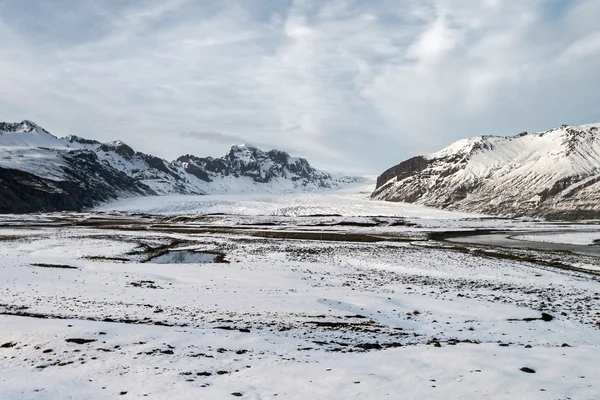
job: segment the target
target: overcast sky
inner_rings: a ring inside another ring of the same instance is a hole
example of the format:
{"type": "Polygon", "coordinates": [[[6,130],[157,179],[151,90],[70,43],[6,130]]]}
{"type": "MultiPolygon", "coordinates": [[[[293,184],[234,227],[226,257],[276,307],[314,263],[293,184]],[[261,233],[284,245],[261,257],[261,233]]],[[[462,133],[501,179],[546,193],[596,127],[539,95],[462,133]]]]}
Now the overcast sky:
{"type": "Polygon", "coordinates": [[[74,134],[102,141],[121,139],[136,149],[170,159],[186,153],[220,156],[234,143],[249,142],[265,148],[279,148],[304,157],[317,167],[333,170],[376,173],[413,155],[434,152],[460,138],[486,134],[504,135],[543,130],[561,125],[600,122],[600,0],[111,0],[1,0],[0,5],[0,121],[32,120],[59,136],[74,134]]]}

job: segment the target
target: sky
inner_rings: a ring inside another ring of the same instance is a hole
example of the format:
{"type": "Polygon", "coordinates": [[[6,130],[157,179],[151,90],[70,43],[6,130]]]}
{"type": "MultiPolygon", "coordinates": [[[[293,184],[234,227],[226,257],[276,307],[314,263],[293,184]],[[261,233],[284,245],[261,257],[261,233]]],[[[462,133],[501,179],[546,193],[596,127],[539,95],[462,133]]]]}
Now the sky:
{"type": "Polygon", "coordinates": [[[411,156],[434,152],[461,138],[483,135],[508,135],[545,130],[565,124],[600,123],[600,0],[115,0],[1,0],[0,5],[0,121],[32,120],[58,136],[75,135],[102,141],[121,140],[138,150],[172,160],[183,154],[223,156],[232,144],[251,143],[266,149],[277,148],[308,159],[315,166],[333,171],[377,173],[411,156]]]}

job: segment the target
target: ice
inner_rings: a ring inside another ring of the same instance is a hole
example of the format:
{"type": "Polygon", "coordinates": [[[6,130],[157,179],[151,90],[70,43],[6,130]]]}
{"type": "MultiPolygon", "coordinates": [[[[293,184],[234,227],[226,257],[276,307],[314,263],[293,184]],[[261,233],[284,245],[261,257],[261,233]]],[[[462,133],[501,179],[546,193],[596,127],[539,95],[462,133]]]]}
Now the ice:
{"type": "Polygon", "coordinates": [[[148,262],[155,264],[199,264],[212,263],[216,260],[218,256],[216,254],[212,254],[199,252],[178,250],[179,251],[171,251],[153,258],[148,262]]]}
{"type": "Polygon", "coordinates": [[[98,207],[97,211],[116,211],[170,215],[221,214],[257,216],[261,215],[278,216],[291,216],[330,215],[336,214],[344,216],[384,216],[453,219],[482,217],[482,214],[472,214],[446,211],[404,203],[393,203],[381,201],[370,200],[369,196],[374,188],[374,183],[330,192],[291,194],[242,194],[191,196],[163,196],[128,198],[118,200],[98,207]]]}

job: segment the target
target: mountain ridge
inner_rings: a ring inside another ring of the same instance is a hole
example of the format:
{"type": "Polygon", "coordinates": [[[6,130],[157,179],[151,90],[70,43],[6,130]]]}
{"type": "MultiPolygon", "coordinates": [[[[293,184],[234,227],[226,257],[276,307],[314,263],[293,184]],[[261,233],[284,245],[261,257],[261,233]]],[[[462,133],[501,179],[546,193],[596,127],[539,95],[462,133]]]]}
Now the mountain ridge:
{"type": "Polygon", "coordinates": [[[600,218],[600,124],[566,125],[546,131],[533,133],[523,133],[513,136],[481,136],[460,140],[431,155],[413,157],[387,170],[378,177],[376,188],[371,197],[380,200],[409,202],[438,208],[511,217],[531,217],[553,219],[577,219],[600,218]]]}
{"type": "Polygon", "coordinates": [[[0,213],[12,213],[46,211],[78,211],[119,197],[175,194],[190,195],[241,193],[309,191],[331,189],[347,184],[347,179],[338,179],[325,172],[313,168],[306,159],[291,157],[288,153],[274,149],[266,152],[251,144],[233,145],[227,154],[220,158],[200,157],[188,154],[171,161],[137,151],[121,140],[104,143],[74,135],[58,138],[31,121],[25,120],[19,123],[0,123],[0,189],[5,195],[0,201],[0,213]]]}

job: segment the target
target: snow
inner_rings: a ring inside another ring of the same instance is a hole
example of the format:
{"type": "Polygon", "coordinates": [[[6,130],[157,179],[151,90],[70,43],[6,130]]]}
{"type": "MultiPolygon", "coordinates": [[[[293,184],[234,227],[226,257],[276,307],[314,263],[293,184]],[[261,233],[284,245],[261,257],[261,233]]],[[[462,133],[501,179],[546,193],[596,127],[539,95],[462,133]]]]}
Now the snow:
{"type": "Polygon", "coordinates": [[[55,150],[31,147],[8,148],[4,147],[0,147],[0,168],[14,169],[30,173],[47,179],[58,180],[62,180],[64,176],[63,168],[65,164],[59,153],[55,150]]]}
{"type": "MultiPolygon", "coordinates": [[[[148,355],[136,356],[136,353],[152,350],[150,345],[134,345],[134,342],[167,343],[177,349],[192,348],[198,352],[209,351],[203,343],[212,343],[226,348],[266,350],[278,345],[281,353],[302,353],[283,341],[271,343],[255,335],[238,334],[227,337],[210,331],[198,333],[169,328],[141,327],[121,327],[117,324],[83,321],[42,321],[33,319],[25,321],[17,317],[0,317],[0,329],[10,328],[15,341],[23,338],[49,349],[65,349],[70,352],[78,348],[89,354],[101,354],[98,360],[79,364],[50,368],[32,373],[29,368],[14,360],[6,360],[5,366],[11,368],[11,380],[2,382],[4,399],[79,399],[84,398],[113,399],[126,390],[125,398],[188,399],[192,398],[231,399],[234,392],[243,393],[243,398],[256,399],[284,398],[289,399],[367,399],[394,398],[401,392],[404,399],[475,399],[487,397],[499,399],[597,398],[598,390],[594,375],[588,367],[598,361],[596,348],[591,345],[565,349],[540,347],[524,351],[517,348],[501,348],[493,344],[448,346],[443,348],[408,348],[362,354],[317,354],[301,358],[302,362],[282,362],[274,355],[265,356],[264,361],[247,368],[231,356],[215,353],[222,365],[237,364],[240,372],[215,377],[197,378],[195,372],[214,371],[212,363],[200,358],[188,360],[184,355],[172,355],[165,362],[148,355]],[[101,345],[109,348],[120,346],[119,355],[95,351],[98,345],[77,346],[64,344],[65,331],[75,337],[92,337],[107,342],[101,345]],[[526,365],[536,369],[536,374],[524,374],[518,370],[526,365]],[[185,382],[186,377],[177,374],[191,372],[195,382],[185,382]],[[208,387],[201,388],[202,382],[211,383],[208,387]],[[98,332],[105,332],[106,336],[98,336],[98,332]]],[[[31,347],[22,351],[35,361],[40,352],[31,347]]],[[[65,359],[78,360],[77,354],[65,359]]]]}
{"type": "MultiPolygon", "coordinates": [[[[416,205],[369,200],[375,182],[334,191],[294,194],[270,193],[294,189],[286,179],[261,188],[248,180],[226,178],[201,187],[211,192],[230,191],[236,195],[172,196],[121,199],[89,212],[0,217],[0,399],[79,399],[86,398],[215,399],[321,399],[516,399],[600,399],[600,386],[596,376],[600,358],[599,256],[572,252],[569,246],[589,245],[599,237],[599,224],[551,224],[527,220],[491,219],[483,215],[443,211],[416,205]],[[435,232],[468,232],[474,229],[504,229],[485,244],[465,235],[454,241],[431,240],[435,232]],[[494,240],[524,242],[523,248],[503,248],[494,240]],[[543,311],[552,315],[552,321],[540,320],[543,311]],[[522,367],[532,368],[536,373],[523,373],[522,367]]],[[[17,144],[10,131],[0,135],[0,161],[60,180],[60,164],[56,150],[68,145],[58,139],[54,148],[39,148],[36,141],[54,141],[32,124],[12,127],[24,135],[17,144]]],[[[480,174],[482,165],[499,165],[503,156],[526,164],[534,158],[526,150],[533,140],[545,140],[549,154],[558,142],[551,132],[517,137],[489,160],[478,159],[486,152],[472,154],[476,162],[469,174],[480,174]]],[[[143,160],[98,150],[97,155],[130,175],[145,165],[143,160]]],[[[168,186],[164,181],[141,176],[159,192],[168,186]]],[[[478,146],[466,140],[456,147],[469,154],[478,146]]],[[[503,142],[486,136],[486,144],[499,148],[503,142]]],[[[68,146],[96,149],[96,145],[73,143],[68,146]]]]}
{"type": "Polygon", "coordinates": [[[589,232],[581,231],[579,232],[566,232],[547,234],[534,234],[514,236],[512,238],[516,240],[549,243],[571,244],[578,245],[592,245],[600,243],[600,232],[595,231],[589,232]]]}
{"type": "MultiPolygon", "coordinates": [[[[444,211],[405,203],[394,203],[370,200],[369,196],[374,187],[373,182],[359,186],[354,186],[331,192],[291,194],[240,194],[193,196],[170,196],[138,197],[121,199],[98,207],[97,211],[116,211],[170,215],[213,214],[217,213],[239,215],[301,216],[338,214],[344,216],[383,216],[452,219],[481,217],[482,215],[444,211]]],[[[237,193],[230,187],[229,192],[237,193]]]]}
{"type": "Polygon", "coordinates": [[[416,203],[443,206],[464,210],[482,210],[497,209],[496,214],[530,215],[541,202],[546,209],[555,211],[566,210],[587,212],[598,209],[600,205],[596,200],[600,189],[600,124],[579,126],[565,126],[544,132],[503,137],[483,136],[461,140],[436,153],[425,156],[430,164],[425,170],[398,181],[394,178],[377,197],[381,199],[400,199],[407,193],[417,197],[416,203]],[[468,187],[466,196],[450,195],[463,192],[468,187]]]}
{"type": "Polygon", "coordinates": [[[14,169],[23,171],[37,175],[43,178],[55,180],[61,180],[64,176],[63,169],[64,163],[57,149],[65,150],[69,147],[67,142],[52,135],[37,125],[30,121],[24,121],[20,123],[1,125],[11,129],[7,130],[2,130],[0,125],[0,168],[14,169]]]}
{"type": "Polygon", "coordinates": [[[13,124],[15,129],[8,131],[4,131],[0,130],[0,147],[35,147],[58,148],[63,148],[67,147],[65,141],[54,136],[33,123],[29,121],[24,121],[20,124],[13,124]]]}
{"type": "Polygon", "coordinates": [[[451,145],[445,149],[428,157],[432,159],[446,157],[453,154],[467,154],[471,156],[468,167],[456,175],[456,179],[467,179],[472,176],[483,177],[502,177],[502,181],[508,184],[520,176],[541,178],[542,182],[538,179],[535,189],[539,190],[540,184],[552,182],[561,177],[571,176],[578,173],[587,174],[596,171],[600,164],[600,139],[589,142],[585,157],[581,157],[576,154],[569,158],[562,157],[566,152],[565,137],[569,137],[567,130],[572,128],[584,130],[596,127],[594,125],[579,127],[566,127],[538,133],[512,137],[498,137],[488,136],[462,140],[451,145]],[[484,150],[479,150],[478,145],[482,146],[484,150]]]}
{"type": "Polygon", "coordinates": [[[544,268],[529,263],[482,257],[407,242],[353,243],[267,239],[228,233],[166,233],[152,229],[161,220],[130,219],[126,216],[88,215],[86,225],[69,227],[24,220],[21,227],[0,227],[0,313],[0,331],[0,353],[0,395],[1,399],[114,398],[124,392],[123,398],[185,399],[192,398],[231,399],[234,392],[250,399],[367,399],[403,398],[412,399],[505,399],[598,398],[600,391],[595,374],[600,358],[600,336],[594,323],[600,309],[597,302],[584,299],[598,293],[597,279],[544,268]],[[179,249],[225,252],[228,263],[164,264],[142,263],[147,250],[171,244],[179,249]],[[398,347],[368,351],[356,346],[367,343],[393,344],[398,347]],[[550,322],[521,320],[540,317],[540,309],[556,317],[550,322]],[[95,228],[90,223],[114,217],[108,225],[95,228]],[[65,341],[72,338],[95,340],[84,345],[65,341]],[[327,323],[352,323],[347,327],[327,328],[327,323]],[[44,319],[13,315],[21,313],[49,316],[44,319]],[[535,374],[522,373],[523,366],[536,370],[535,374]]]}
{"type": "Polygon", "coordinates": [[[292,193],[300,191],[322,191],[331,188],[340,188],[361,180],[356,177],[332,177],[324,171],[313,170],[304,159],[289,157],[286,152],[287,163],[277,164],[265,152],[250,144],[232,146],[233,159],[229,160],[233,165],[234,171],[228,171],[224,174],[206,171],[209,183],[185,171],[188,163],[176,161],[170,163],[162,160],[163,167],[150,166],[147,155],[136,153],[123,142],[118,140],[104,144],[71,136],[59,139],[30,121],[12,124],[0,123],[0,145],[0,167],[21,170],[44,178],[58,181],[68,179],[63,171],[67,165],[62,156],[68,151],[81,150],[93,151],[101,162],[148,186],[158,195],[165,195],[177,193],[189,194],[268,193],[292,193]],[[276,177],[265,183],[259,183],[247,176],[236,176],[242,172],[234,169],[251,164],[258,166],[259,177],[265,178],[270,173],[276,177]],[[304,169],[310,175],[308,179],[301,173],[304,169]],[[290,166],[295,167],[299,172],[294,172],[290,166]],[[120,154],[119,150],[127,150],[120,154]]]}

